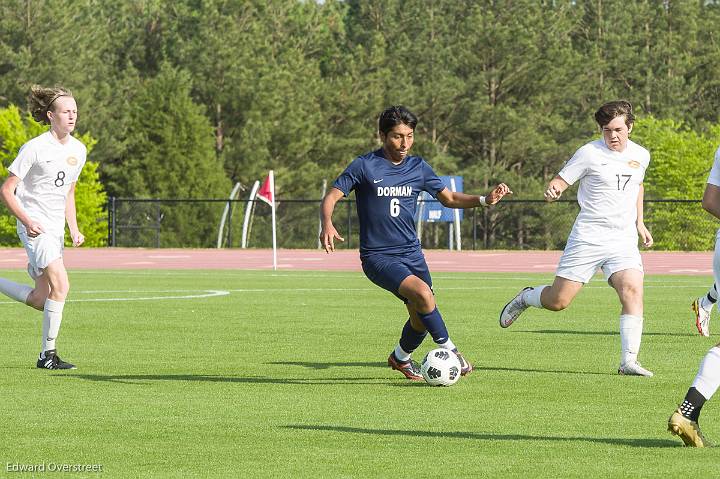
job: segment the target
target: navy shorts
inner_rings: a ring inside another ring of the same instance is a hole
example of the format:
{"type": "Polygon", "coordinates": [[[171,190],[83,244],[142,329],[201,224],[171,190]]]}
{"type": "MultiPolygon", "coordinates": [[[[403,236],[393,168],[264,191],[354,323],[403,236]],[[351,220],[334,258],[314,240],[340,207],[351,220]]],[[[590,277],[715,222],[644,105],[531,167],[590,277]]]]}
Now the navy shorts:
{"type": "Polygon", "coordinates": [[[361,257],[362,267],[365,274],[372,282],[384,289],[388,290],[404,302],[407,303],[407,299],[399,294],[398,290],[401,283],[410,275],[414,275],[420,278],[432,289],[432,282],[429,270],[422,251],[418,250],[409,254],[372,254],[361,257]]]}

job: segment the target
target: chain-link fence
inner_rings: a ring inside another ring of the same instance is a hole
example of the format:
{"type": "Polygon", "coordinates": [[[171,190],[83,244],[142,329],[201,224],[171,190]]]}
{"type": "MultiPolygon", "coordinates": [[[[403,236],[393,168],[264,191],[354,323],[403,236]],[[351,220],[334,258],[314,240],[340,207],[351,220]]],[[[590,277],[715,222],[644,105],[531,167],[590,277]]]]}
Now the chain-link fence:
{"type": "MultiPolygon", "coordinates": [[[[108,205],[108,244],[112,246],[135,247],[190,247],[213,248],[218,246],[235,248],[243,246],[243,230],[246,248],[267,248],[272,246],[271,210],[269,205],[258,200],[184,200],[111,198],[108,205]]],[[[510,200],[495,206],[466,210],[461,226],[461,246],[463,250],[484,249],[556,249],[562,249],[579,209],[575,200],[563,200],[548,204],[541,200],[510,200]]],[[[713,250],[717,222],[702,209],[698,200],[646,200],[645,205],[645,221],[655,240],[654,250],[713,250]]],[[[318,248],[320,201],[316,200],[286,200],[278,199],[276,213],[277,242],[279,248],[318,248]]],[[[358,220],[353,200],[343,199],[336,206],[332,222],[346,241],[338,244],[339,248],[356,249],[358,245],[358,220]]],[[[455,243],[451,223],[423,222],[421,232],[422,247],[438,249],[448,248],[455,243]]]]}

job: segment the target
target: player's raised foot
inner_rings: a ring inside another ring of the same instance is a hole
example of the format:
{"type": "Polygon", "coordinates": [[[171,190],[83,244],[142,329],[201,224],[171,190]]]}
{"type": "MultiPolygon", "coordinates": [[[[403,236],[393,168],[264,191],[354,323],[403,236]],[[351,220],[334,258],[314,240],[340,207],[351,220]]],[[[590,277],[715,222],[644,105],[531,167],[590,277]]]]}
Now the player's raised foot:
{"type": "Polygon", "coordinates": [[[506,328],[513,324],[522,313],[529,307],[523,299],[523,294],[525,291],[532,290],[532,287],[525,287],[509,302],[505,305],[500,314],[499,321],[501,328],[506,328]]]}
{"type": "Polygon", "coordinates": [[[695,314],[696,326],[699,333],[703,336],[709,336],[709,323],[711,314],[711,310],[708,310],[702,307],[701,302],[701,298],[696,298],[692,304],[692,308],[695,314]]]}
{"type": "Polygon", "coordinates": [[[679,436],[682,440],[685,446],[696,447],[708,447],[712,445],[704,438],[697,422],[691,420],[683,416],[679,408],[670,416],[668,423],[668,430],[671,434],[679,436]]]}
{"type": "Polygon", "coordinates": [[[70,363],[63,361],[57,354],[56,350],[47,350],[38,360],[36,364],[37,368],[54,370],[59,369],[76,369],[76,366],[70,363]]]}
{"type": "Polygon", "coordinates": [[[393,369],[401,372],[406,378],[412,380],[417,381],[424,380],[420,372],[420,369],[417,363],[411,359],[407,361],[403,362],[398,360],[395,356],[393,351],[388,358],[388,365],[393,369]]]}
{"type": "Polygon", "coordinates": [[[465,359],[463,355],[458,351],[456,350],[454,351],[460,362],[461,366],[461,376],[465,376],[473,371],[473,367],[471,363],[465,359]]]}
{"type": "Polygon", "coordinates": [[[650,377],[655,376],[652,372],[642,367],[642,365],[637,361],[634,361],[623,364],[621,364],[618,369],[618,374],[623,375],[641,376],[650,377]]]}

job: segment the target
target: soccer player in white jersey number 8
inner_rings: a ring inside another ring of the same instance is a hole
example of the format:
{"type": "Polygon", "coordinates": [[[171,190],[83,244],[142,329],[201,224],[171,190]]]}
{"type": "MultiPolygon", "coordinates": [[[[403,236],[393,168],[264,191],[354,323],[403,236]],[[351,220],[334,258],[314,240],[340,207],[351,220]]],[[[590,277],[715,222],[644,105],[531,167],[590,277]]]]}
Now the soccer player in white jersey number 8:
{"type": "Polygon", "coordinates": [[[472,371],[472,365],[457,351],[435,302],[430,274],[416,234],[414,219],[417,197],[421,191],[426,191],[448,208],[466,208],[495,204],[512,191],[504,184],[499,184],[485,196],[472,195],[450,191],[422,158],[408,155],[413,143],[417,117],[403,106],[393,106],[381,112],[378,123],[381,148],[356,158],[337,179],[323,200],[321,207],[322,228],[320,239],[327,253],[334,251],[334,240],[344,241],[333,225],[331,218],[337,201],[355,191],[360,237],[360,257],[364,273],[372,282],[394,294],[406,304],[409,317],[403,328],[399,343],[388,358],[388,365],[411,380],[422,380],[418,365],[410,356],[429,332],[438,347],[454,351],[460,360],[462,376],[472,371]]]}
{"type": "Polygon", "coordinates": [[[50,130],[25,143],[8,169],[10,174],[0,188],[0,196],[17,220],[17,233],[28,254],[28,273],[35,282],[35,288],[0,278],[0,292],[43,312],[41,352],[35,366],[45,369],[75,369],[74,365],[61,360],[57,354],[55,344],[59,331],[65,301],[69,291],[69,278],[63,262],[64,233],[66,220],[73,245],[80,246],[85,240],[78,228],[75,203],[75,186],[86,159],[86,147],[71,135],[77,122],[77,106],[72,94],[62,87],[47,88],[32,86],[30,96],[30,109],[35,120],[50,125],[50,130]]]}
{"type": "Polygon", "coordinates": [[[621,356],[618,374],[652,376],[637,360],[640,346],[643,326],[643,266],[638,247],[638,234],[645,248],[653,245],[653,238],[643,222],[643,179],[650,160],[649,151],[628,139],[634,120],[631,103],[625,101],[614,101],[602,105],[595,114],[595,118],[604,136],[581,147],[550,182],[544,195],[548,202],[556,201],[569,186],[579,181],[577,196],[580,209],[559,264],[553,284],[524,289],[502,309],[499,324],[506,329],[530,306],[556,311],[566,309],[585,283],[601,268],[607,281],[617,292],[621,305],[620,324],[621,356]]]}

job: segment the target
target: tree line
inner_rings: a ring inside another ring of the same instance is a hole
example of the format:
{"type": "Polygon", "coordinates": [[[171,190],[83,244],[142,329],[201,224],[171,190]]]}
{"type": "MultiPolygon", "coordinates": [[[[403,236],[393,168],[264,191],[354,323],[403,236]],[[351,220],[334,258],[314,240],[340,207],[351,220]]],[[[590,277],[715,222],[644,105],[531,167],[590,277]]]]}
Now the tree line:
{"type": "MultiPolygon", "coordinates": [[[[389,104],[405,104],[420,117],[414,153],[426,157],[439,174],[463,174],[467,191],[483,191],[501,180],[511,185],[518,199],[539,199],[545,184],[580,145],[599,134],[591,115],[602,102],[623,97],[633,103],[640,119],[632,138],[649,148],[654,157],[646,181],[647,198],[700,198],[719,134],[720,56],[717,27],[720,23],[720,6],[717,1],[519,0],[344,0],[131,0],[111,3],[100,0],[0,0],[0,108],[24,107],[30,84],[61,84],[74,91],[79,107],[79,132],[96,140],[89,158],[96,163],[99,185],[108,196],[132,198],[224,198],[237,181],[247,189],[274,168],[279,198],[319,198],[323,178],[332,181],[355,156],[376,147],[376,115],[389,104]]],[[[508,236],[524,235],[524,244],[535,247],[558,247],[562,236],[550,231],[550,209],[501,215],[499,208],[485,212],[482,228],[493,244],[508,236]]],[[[212,230],[190,221],[177,227],[178,234],[210,235],[212,230]]],[[[2,159],[1,177],[13,156],[6,138],[0,136],[0,147],[9,152],[2,159]]],[[[188,215],[176,210],[177,222],[188,215]]]]}

